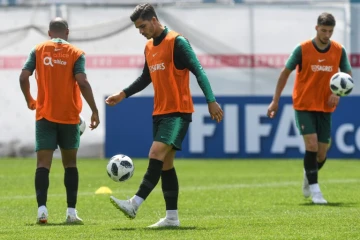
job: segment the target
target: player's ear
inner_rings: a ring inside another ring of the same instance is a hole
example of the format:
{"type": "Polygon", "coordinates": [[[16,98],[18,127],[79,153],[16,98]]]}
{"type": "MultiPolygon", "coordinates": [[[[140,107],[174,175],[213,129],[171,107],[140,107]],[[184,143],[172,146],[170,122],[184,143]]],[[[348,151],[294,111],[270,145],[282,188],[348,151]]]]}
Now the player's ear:
{"type": "Polygon", "coordinates": [[[318,31],[318,25],[316,25],[315,28],[316,31],[318,31]]]}
{"type": "Polygon", "coordinates": [[[66,34],[68,37],[69,33],[69,29],[66,30],[66,34]]]}
{"type": "Polygon", "coordinates": [[[51,33],[52,32],[48,31],[48,35],[51,39],[51,33]]]}
{"type": "Polygon", "coordinates": [[[158,21],[156,17],[154,15],[151,20],[152,22],[152,24],[154,24],[158,21]]]}

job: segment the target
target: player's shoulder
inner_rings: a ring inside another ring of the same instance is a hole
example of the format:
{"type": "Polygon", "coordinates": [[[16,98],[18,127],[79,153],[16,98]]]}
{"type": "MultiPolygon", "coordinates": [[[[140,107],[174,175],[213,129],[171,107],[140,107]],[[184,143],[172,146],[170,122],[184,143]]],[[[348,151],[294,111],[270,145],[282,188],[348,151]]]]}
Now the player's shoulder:
{"type": "Polygon", "coordinates": [[[166,26],[165,32],[166,30],[166,35],[164,39],[166,39],[168,42],[169,40],[172,41],[177,40],[179,38],[183,38],[183,35],[180,33],[171,29],[168,29],[166,26]]]}
{"type": "Polygon", "coordinates": [[[67,41],[61,39],[61,42],[58,43],[60,43],[64,46],[65,46],[72,49],[82,51],[80,48],[73,44],[67,41]]]}
{"type": "Polygon", "coordinates": [[[169,36],[174,37],[175,38],[180,35],[181,37],[181,34],[173,30],[169,30],[168,34],[166,35],[169,36]]]}
{"type": "Polygon", "coordinates": [[[336,41],[332,40],[331,41],[332,46],[336,46],[334,47],[342,49],[345,47],[340,43],[336,41]]]}
{"type": "Polygon", "coordinates": [[[85,52],[83,50],[76,46],[68,42],[64,42],[63,45],[64,46],[72,53],[77,56],[80,55],[85,55],[85,52]]]}
{"type": "Polygon", "coordinates": [[[181,34],[173,30],[169,30],[166,35],[165,39],[172,41],[174,41],[178,39],[178,37],[182,36],[181,34]]]}
{"type": "Polygon", "coordinates": [[[186,46],[190,44],[189,40],[183,35],[182,34],[175,31],[170,31],[172,35],[171,37],[173,38],[175,42],[175,46],[186,46]]]}
{"type": "Polygon", "coordinates": [[[51,40],[45,40],[47,41],[43,41],[35,45],[35,49],[39,49],[47,46],[53,43],[52,42],[51,40]]]}
{"type": "Polygon", "coordinates": [[[186,37],[180,34],[178,34],[175,38],[176,41],[188,41],[186,37]]]}
{"type": "Polygon", "coordinates": [[[312,43],[312,39],[308,39],[306,40],[301,42],[299,45],[304,47],[309,46],[310,46],[314,43],[312,43]]]}
{"type": "Polygon", "coordinates": [[[153,39],[152,38],[148,40],[147,41],[145,46],[145,50],[152,46],[153,46],[153,39]]]}
{"type": "Polygon", "coordinates": [[[73,51],[78,52],[84,54],[84,51],[78,47],[74,45],[70,44],[70,45],[73,50],[73,51]]]}
{"type": "Polygon", "coordinates": [[[293,47],[293,52],[301,51],[302,45],[302,43],[297,43],[299,44],[295,45],[294,49],[293,47]]]}

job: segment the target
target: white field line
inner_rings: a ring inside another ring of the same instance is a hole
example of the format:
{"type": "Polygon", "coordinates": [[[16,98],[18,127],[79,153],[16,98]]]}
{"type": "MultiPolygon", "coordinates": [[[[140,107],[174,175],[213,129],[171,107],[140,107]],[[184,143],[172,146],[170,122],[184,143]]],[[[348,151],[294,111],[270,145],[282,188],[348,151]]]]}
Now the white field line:
{"type": "MultiPolygon", "coordinates": [[[[269,188],[267,187],[278,188],[292,186],[300,186],[303,182],[295,181],[288,181],[286,182],[259,183],[239,184],[230,184],[218,185],[200,186],[196,186],[180,187],[180,192],[189,191],[202,191],[213,190],[233,189],[256,188],[269,188]]],[[[321,181],[321,183],[336,184],[359,183],[360,179],[333,179],[331,180],[327,180],[321,181]]],[[[21,199],[28,199],[35,198],[35,195],[15,195],[13,196],[0,196],[0,200],[21,199]]],[[[119,193],[124,194],[131,194],[135,193],[136,189],[128,189],[124,190],[112,190],[115,194],[119,193]]],[[[79,192],[78,195],[81,196],[90,196],[95,195],[95,189],[94,192],[79,192]]],[[[58,194],[48,194],[48,198],[55,197],[65,197],[65,188],[64,193],[58,194]]],[[[162,189],[158,188],[153,191],[157,192],[162,189]]]]}

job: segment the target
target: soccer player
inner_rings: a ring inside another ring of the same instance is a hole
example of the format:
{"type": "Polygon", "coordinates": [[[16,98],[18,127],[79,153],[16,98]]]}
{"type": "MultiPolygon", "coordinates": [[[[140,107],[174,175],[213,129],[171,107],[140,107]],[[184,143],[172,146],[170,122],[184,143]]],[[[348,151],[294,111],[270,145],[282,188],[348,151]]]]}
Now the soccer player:
{"type": "Polygon", "coordinates": [[[142,90],[152,82],[154,89],[153,134],[153,142],[149,152],[149,165],[137,192],[130,200],[119,200],[112,196],[110,201],[129,218],[135,218],[138,209],[143,202],[155,187],[161,177],[163,195],[166,203],[166,217],[148,227],[176,227],[180,225],[178,214],[178,202],[179,188],[177,175],[174,166],[175,151],[181,150],[181,144],[186,134],[194,112],[192,98],[189,86],[190,71],[196,76],[198,83],[204,94],[208,105],[209,112],[213,120],[220,122],[223,117],[223,111],[216,101],[207,77],[195,54],[186,38],[162,25],[159,21],[153,6],[149,4],[139,4],[134,10],[130,18],[141,34],[148,39],[145,49],[145,63],[142,74],[126,89],[107,98],[105,103],[112,106],[142,90]]]}
{"type": "Polygon", "coordinates": [[[292,96],[298,130],[303,136],[306,151],[304,158],[304,171],[303,194],[306,198],[312,196],[312,202],[316,204],[328,204],[321,192],[318,182],[318,172],[323,166],[327,157],[327,153],[331,139],[331,116],[339,102],[339,97],[332,93],[329,87],[329,82],[332,75],[339,71],[345,72],[351,75],[351,67],[344,47],[336,41],[330,40],[336,23],[335,19],[333,15],[325,12],[318,16],[316,28],[316,35],[314,39],[305,41],[298,45],[294,50],[287,61],[285,67],[280,74],[273,99],[268,108],[267,114],[270,118],[274,118],[278,109],[278,104],[281,93],[285,86],[290,73],[296,68],[296,78],[292,96]]]}
{"type": "Polygon", "coordinates": [[[64,184],[66,189],[67,201],[66,222],[71,223],[82,223],[82,219],[78,217],[76,209],[78,186],[79,179],[77,165],[77,152],[80,142],[80,134],[79,125],[80,119],[79,115],[82,109],[81,93],[92,110],[91,122],[89,128],[94,129],[99,125],[99,119],[97,107],[95,103],[91,87],[87,79],[85,72],[85,57],[84,52],[68,42],[67,41],[69,33],[68,22],[60,18],[56,18],[50,22],[48,34],[51,39],[37,45],[32,49],[20,75],[20,85],[29,109],[36,110],[36,139],[37,167],[35,175],[35,183],[36,197],[38,205],[38,210],[37,223],[47,223],[48,217],[48,211],[46,206],[49,183],[49,174],[54,150],[59,146],[61,151],[63,167],[65,171],[64,178],[64,184]],[[36,100],[31,96],[29,78],[35,69],[38,91],[36,100]]]}

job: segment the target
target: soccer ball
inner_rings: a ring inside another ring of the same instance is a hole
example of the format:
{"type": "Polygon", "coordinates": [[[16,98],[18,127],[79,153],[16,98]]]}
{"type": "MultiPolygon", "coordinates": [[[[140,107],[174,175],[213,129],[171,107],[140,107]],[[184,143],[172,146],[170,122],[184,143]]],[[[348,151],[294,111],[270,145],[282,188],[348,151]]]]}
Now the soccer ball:
{"type": "Polygon", "coordinates": [[[338,96],[346,96],[350,94],[354,86],[354,84],[352,78],[349,74],[342,72],[338,72],[331,77],[330,82],[330,88],[332,92],[338,96]]]}
{"type": "Polygon", "coordinates": [[[118,155],[113,156],[109,161],[107,165],[107,173],[110,178],[116,182],[123,182],[129,179],[133,176],[134,172],[134,166],[133,162],[131,158],[127,156],[122,154],[118,154],[118,155]]]}
{"type": "Polygon", "coordinates": [[[80,132],[80,136],[83,134],[86,129],[86,123],[84,118],[80,115],[80,121],[79,126],[80,132]]]}

